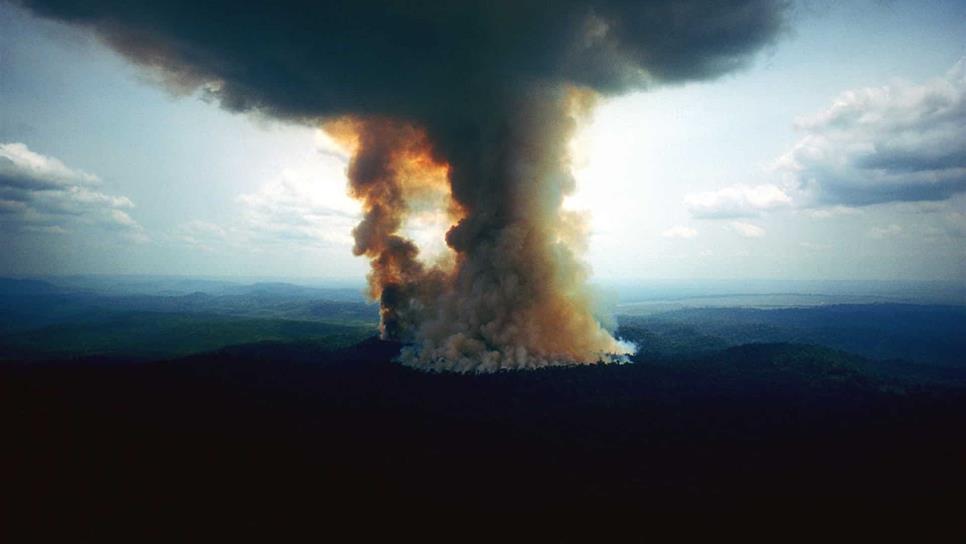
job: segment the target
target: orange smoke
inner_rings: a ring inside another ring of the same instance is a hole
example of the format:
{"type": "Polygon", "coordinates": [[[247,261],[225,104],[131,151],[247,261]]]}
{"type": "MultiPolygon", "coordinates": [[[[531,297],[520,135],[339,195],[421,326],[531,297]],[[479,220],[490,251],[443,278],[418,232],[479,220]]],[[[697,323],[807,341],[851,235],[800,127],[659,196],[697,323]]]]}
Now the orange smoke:
{"type": "Polygon", "coordinates": [[[453,262],[441,259],[429,265],[419,258],[420,248],[402,233],[406,220],[424,211],[444,211],[451,226],[461,218],[460,207],[451,199],[448,176],[449,166],[435,159],[426,133],[411,124],[376,118],[342,118],[326,123],[323,128],[353,154],[348,170],[349,194],[362,203],[364,218],[353,231],[354,254],[370,258],[371,271],[368,277],[369,295],[381,303],[381,334],[387,339],[403,339],[405,330],[410,329],[424,303],[419,300],[433,286],[441,283],[453,262]]]}
{"type": "Polygon", "coordinates": [[[563,199],[575,189],[567,147],[580,121],[588,116],[596,97],[591,91],[572,89],[549,89],[520,97],[520,103],[470,137],[475,144],[459,144],[453,154],[453,139],[432,139],[425,129],[410,123],[382,118],[344,118],[327,123],[323,128],[353,153],[348,169],[349,193],[362,203],[364,217],[353,231],[356,254],[370,259],[369,294],[380,303],[382,337],[408,342],[401,357],[403,363],[429,369],[478,372],[605,361],[629,351],[603,328],[593,312],[596,305],[586,286],[589,271],[578,258],[585,248],[586,223],[580,215],[562,210],[563,199]],[[420,248],[405,232],[406,225],[421,214],[442,212],[446,220],[449,258],[428,262],[420,256],[420,248]]]}

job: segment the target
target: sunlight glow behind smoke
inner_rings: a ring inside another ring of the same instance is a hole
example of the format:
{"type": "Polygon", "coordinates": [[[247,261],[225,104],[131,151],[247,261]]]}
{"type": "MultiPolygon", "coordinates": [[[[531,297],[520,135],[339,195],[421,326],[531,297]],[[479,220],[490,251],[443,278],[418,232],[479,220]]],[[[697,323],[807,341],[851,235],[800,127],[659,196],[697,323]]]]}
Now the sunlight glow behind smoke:
{"type": "Polygon", "coordinates": [[[594,317],[595,300],[586,285],[589,272],[582,261],[589,224],[581,214],[562,206],[575,189],[571,140],[598,95],[613,95],[666,83],[711,79],[739,68],[783,30],[787,1],[765,0],[617,2],[613,0],[515,1],[404,3],[384,0],[251,2],[239,10],[235,2],[123,2],[119,0],[22,0],[24,5],[42,15],[84,26],[180,94],[196,88],[225,108],[319,126],[352,151],[348,167],[351,195],[362,203],[364,217],[354,230],[354,253],[370,260],[369,293],[381,303],[382,335],[409,343],[402,362],[430,370],[481,371],[594,362],[628,351],[594,317]],[[430,260],[414,241],[421,228],[428,234],[442,222],[451,225],[444,236],[450,256],[430,260]]]}
{"type": "Polygon", "coordinates": [[[496,139],[488,153],[506,160],[487,174],[494,193],[456,202],[449,188],[462,182],[444,162],[424,131],[414,125],[378,118],[346,118],[326,124],[326,131],[354,153],[348,168],[350,193],[362,202],[365,216],[354,232],[357,254],[370,258],[369,295],[380,301],[382,337],[413,343],[403,351],[403,363],[438,370],[480,371],[608,361],[634,351],[613,338],[593,316],[594,300],[585,283],[589,272],[578,257],[586,248],[587,219],[578,212],[562,210],[563,199],[575,189],[568,146],[580,119],[588,115],[595,98],[590,91],[571,88],[542,91],[524,110],[528,117],[509,120],[525,139],[496,139]]]}

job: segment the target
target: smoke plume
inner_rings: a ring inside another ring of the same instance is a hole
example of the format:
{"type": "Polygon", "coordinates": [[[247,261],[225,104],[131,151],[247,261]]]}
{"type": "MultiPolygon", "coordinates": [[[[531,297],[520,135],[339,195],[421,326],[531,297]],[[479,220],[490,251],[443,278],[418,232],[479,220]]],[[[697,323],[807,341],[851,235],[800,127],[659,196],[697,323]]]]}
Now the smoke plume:
{"type": "Polygon", "coordinates": [[[783,27],[785,3],[771,0],[683,1],[448,1],[424,2],[372,1],[239,3],[223,1],[126,2],[119,0],[42,0],[22,2],[39,14],[86,26],[131,60],[157,71],[171,88],[181,91],[200,89],[231,111],[253,111],[283,119],[321,125],[354,152],[349,168],[350,192],[363,203],[364,218],[354,231],[355,253],[371,260],[370,294],[381,302],[382,335],[408,342],[402,361],[433,370],[482,371],[598,361],[626,351],[596,320],[585,284],[588,272],[578,259],[583,231],[580,219],[561,210],[563,198],[575,189],[566,148],[580,119],[588,113],[595,97],[661,84],[712,78],[743,66],[756,51],[776,37],[783,27]],[[418,245],[404,235],[407,219],[429,207],[440,207],[452,224],[445,236],[450,253],[434,260],[421,257],[418,245]]]}

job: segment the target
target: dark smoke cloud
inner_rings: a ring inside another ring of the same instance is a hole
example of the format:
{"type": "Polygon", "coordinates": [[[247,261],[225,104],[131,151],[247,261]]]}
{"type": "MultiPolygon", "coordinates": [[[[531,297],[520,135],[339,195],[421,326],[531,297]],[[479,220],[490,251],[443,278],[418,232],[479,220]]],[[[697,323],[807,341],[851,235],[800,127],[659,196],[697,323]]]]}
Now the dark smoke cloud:
{"type": "Polygon", "coordinates": [[[656,84],[711,78],[740,67],[782,30],[786,3],[766,0],[625,2],[619,1],[359,1],[306,3],[61,1],[24,1],[36,13],[92,28],[113,47],[141,65],[158,68],[169,85],[185,91],[201,87],[229,110],[252,111],[307,123],[323,122],[354,150],[349,170],[350,192],[364,203],[365,219],[355,230],[356,253],[370,258],[370,292],[382,302],[383,335],[413,341],[403,360],[426,368],[477,371],[595,361],[626,350],[592,318],[593,303],[584,286],[588,272],[579,261],[580,222],[560,209],[564,197],[575,188],[566,147],[595,93],[608,95],[656,84]],[[446,206],[454,222],[445,239],[455,255],[448,263],[422,263],[417,246],[402,234],[402,224],[427,191],[441,178],[451,200],[446,206]]]}
{"type": "Polygon", "coordinates": [[[742,66],[755,51],[774,38],[782,27],[785,3],[770,0],[672,1],[631,2],[613,1],[439,1],[249,2],[219,1],[27,0],[22,3],[42,15],[93,28],[109,44],[140,64],[164,68],[171,83],[188,87],[216,81],[209,89],[229,110],[258,109],[280,117],[311,118],[349,113],[372,113],[421,119],[485,107],[495,89],[511,89],[532,80],[582,85],[606,94],[657,83],[712,78],[742,66]]]}

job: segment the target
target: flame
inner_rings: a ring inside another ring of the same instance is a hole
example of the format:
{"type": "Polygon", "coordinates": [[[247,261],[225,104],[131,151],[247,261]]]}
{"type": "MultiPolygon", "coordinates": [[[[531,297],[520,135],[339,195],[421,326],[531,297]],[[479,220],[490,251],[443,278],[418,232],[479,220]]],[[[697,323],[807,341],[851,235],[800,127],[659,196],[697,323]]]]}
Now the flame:
{"type": "MultiPolygon", "coordinates": [[[[563,208],[563,200],[575,190],[569,145],[580,123],[587,119],[597,96],[589,90],[573,87],[521,97],[518,113],[480,126],[479,147],[459,148],[470,154],[457,154],[459,169],[448,162],[425,128],[401,120],[371,117],[346,117],[327,122],[322,128],[353,155],[348,167],[349,194],[361,202],[364,218],[353,230],[355,254],[370,259],[369,295],[380,302],[382,337],[410,342],[401,356],[403,363],[430,369],[482,372],[508,368],[529,368],[557,364],[594,363],[629,351],[605,330],[594,315],[595,301],[586,286],[589,271],[579,258],[586,249],[587,223],[585,216],[563,208]],[[433,259],[425,258],[425,236],[418,245],[414,239],[419,232],[431,234],[430,241],[441,242],[445,231],[445,251],[433,259]]],[[[451,146],[453,135],[435,133],[451,146]]]]}
{"type": "Polygon", "coordinates": [[[420,305],[417,297],[432,285],[441,283],[453,268],[455,261],[451,251],[429,260],[421,258],[421,249],[406,232],[432,226],[442,234],[462,219],[462,209],[452,198],[449,182],[449,165],[436,159],[425,131],[411,124],[380,118],[345,117],[324,123],[323,129],[339,144],[353,155],[348,167],[349,194],[362,203],[363,219],[352,232],[355,242],[354,253],[370,260],[371,269],[368,279],[370,297],[381,302],[381,332],[384,338],[399,338],[417,316],[412,315],[420,305]]]}

